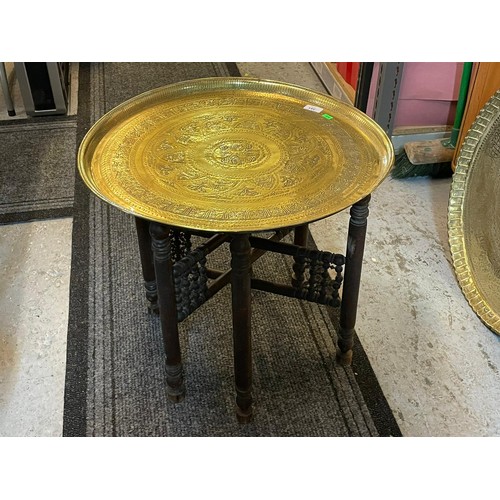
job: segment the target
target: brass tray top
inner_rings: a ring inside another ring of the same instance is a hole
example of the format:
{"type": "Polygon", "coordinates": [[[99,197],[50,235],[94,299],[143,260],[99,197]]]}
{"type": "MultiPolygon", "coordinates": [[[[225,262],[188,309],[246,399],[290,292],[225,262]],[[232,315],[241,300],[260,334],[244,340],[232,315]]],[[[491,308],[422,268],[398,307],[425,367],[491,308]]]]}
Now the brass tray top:
{"type": "Polygon", "coordinates": [[[470,305],[484,323],[496,334],[500,334],[500,91],[497,91],[486,104],[479,114],[467,135],[460,151],[450,193],[448,213],[448,225],[449,239],[453,262],[460,286],[470,305]]]}
{"type": "Polygon", "coordinates": [[[218,77],[185,81],[146,92],[119,105],[96,122],[82,141],[78,155],[79,171],[87,186],[100,198],[124,211],[143,218],[187,229],[218,232],[253,232],[294,226],[320,219],[340,211],[370,194],[389,172],[395,159],[392,144],[381,128],[362,112],[329,96],[297,86],[263,79],[218,77]]]}

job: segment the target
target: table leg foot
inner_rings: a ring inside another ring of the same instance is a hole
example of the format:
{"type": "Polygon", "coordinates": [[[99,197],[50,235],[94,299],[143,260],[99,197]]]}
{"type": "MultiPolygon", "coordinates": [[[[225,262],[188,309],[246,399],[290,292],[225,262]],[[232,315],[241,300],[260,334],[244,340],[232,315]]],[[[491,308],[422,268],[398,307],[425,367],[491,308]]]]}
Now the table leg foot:
{"type": "Polygon", "coordinates": [[[339,363],[344,366],[349,366],[352,362],[352,356],[353,352],[352,349],[354,341],[354,337],[355,329],[348,329],[340,327],[338,334],[338,345],[336,358],[339,363]]]}
{"type": "Polygon", "coordinates": [[[251,387],[246,388],[248,389],[243,389],[237,386],[236,389],[236,412],[237,418],[240,423],[247,423],[252,420],[253,410],[253,400],[251,391],[251,387]]]}
{"type": "Polygon", "coordinates": [[[185,397],[185,393],[179,394],[172,394],[169,392],[169,388],[167,386],[167,396],[168,398],[171,402],[176,404],[181,402],[183,401],[185,397]]]}
{"type": "Polygon", "coordinates": [[[166,389],[168,398],[173,402],[177,403],[181,402],[184,398],[185,394],[185,388],[183,376],[183,369],[181,364],[176,365],[166,365],[167,379],[167,384],[166,389]]]}
{"type": "Polygon", "coordinates": [[[151,303],[152,302],[148,302],[147,305],[147,309],[150,314],[159,315],[159,307],[157,302],[151,303]]]}
{"type": "Polygon", "coordinates": [[[251,422],[253,418],[253,410],[252,406],[243,411],[240,407],[236,406],[236,415],[237,419],[240,424],[247,424],[251,422]]]}
{"type": "Polygon", "coordinates": [[[345,352],[340,351],[340,349],[337,349],[336,359],[339,364],[343,366],[351,366],[352,362],[353,353],[352,349],[345,352]]]}

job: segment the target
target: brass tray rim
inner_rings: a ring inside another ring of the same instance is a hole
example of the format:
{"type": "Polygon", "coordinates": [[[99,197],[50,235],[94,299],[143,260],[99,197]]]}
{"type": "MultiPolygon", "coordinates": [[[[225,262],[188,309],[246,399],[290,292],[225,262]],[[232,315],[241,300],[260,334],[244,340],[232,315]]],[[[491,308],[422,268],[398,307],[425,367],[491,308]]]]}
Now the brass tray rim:
{"type": "Polygon", "coordinates": [[[492,123],[491,117],[500,114],[500,89],[486,103],[474,121],[465,138],[458,157],[450,191],[448,210],[448,234],[452,260],[456,276],[463,294],[471,307],[483,323],[496,334],[500,336],[500,312],[496,312],[488,303],[476,283],[475,277],[469,265],[463,225],[464,203],[466,191],[468,186],[468,176],[472,163],[481,141],[490,127],[486,126],[492,123]]]}
{"type": "MultiPolygon", "coordinates": [[[[169,90],[173,91],[177,88],[204,83],[216,82],[230,84],[240,84],[245,85],[263,83],[284,90],[293,91],[289,95],[299,98],[310,98],[312,103],[328,103],[333,101],[338,105],[352,108],[363,115],[364,119],[378,132],[380,140],[387,152],[387,166],[386,170],[371,187],[370,191],[362,194],[358,199],[333,212],[311,219],[300,224],[310,223],[318,221],[341,212],[375,191],[382,182],[386,179],[394,164],[395,154],[392,142],[380,125],[371,117],[354,107],[332,96],[298,85],[276,80],[252,77],[230,77],[208,77],[185,80],[152,89],[136,95],[119,104],[107,112],[97,120],[93,124],[85,134],[79,146],[77,157],[77,166],[81,177],[88,188],[100,199],[126,213],[149,220],[168,224],[164,221],[156,219],[137,212],[133,209],[125,207],[102,194],[84,168],[84,155],[90,143],[105,124],[109,122],[132,106],[136,106],[148,99],[169,90]]],[[[239,230],[221,230],[213,228],[200,229],[199,227],[184,224],[180,226],[169,222],[168,225],[185,229],[206,232],[219,232],[238,233],[261,232],[290,226],[275,224],[263,228],[239,230]]]]}

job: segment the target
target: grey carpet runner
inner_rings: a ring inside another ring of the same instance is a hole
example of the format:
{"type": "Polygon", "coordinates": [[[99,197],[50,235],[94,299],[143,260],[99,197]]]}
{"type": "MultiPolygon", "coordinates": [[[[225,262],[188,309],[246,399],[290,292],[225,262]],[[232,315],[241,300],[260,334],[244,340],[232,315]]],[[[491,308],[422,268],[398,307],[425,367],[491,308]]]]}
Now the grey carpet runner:
{"type": "Polygon", "coordinates": [[[75,117],[70,118],[38,118],[0,123],[0,223],[11,223],[67,216],[72,215],[75,166],[75,157],[77,122],[75,117]]]}
{"type": "MultiPolygon", "coordinates": [[[[158,317],[147,313],[133,217],[99,200],[77,178],[75,186],[75,206],[64,425],[64,436],[360,436],[401,435],[360,346],[356,347],[354,368],[344,368],[335,363],[335,329],[329,308],[253,290],[252,320],[255,415],[252,424],[240,425],[235,418],[230,287],[225,288],[180,324],[180,331],[187,393],[183,403],[173,404],[167,399],[162,339],[158,317]]],[[[80,92],[89,94],[79,105],[79,142],[90,125],[104,113],[127,98],[154,87],[191,78],[236,74],[236,66],[219,63],[117,64],[83,64],[80,70],[80,92]]],[[[291,268],[287,257],[267,253],[255,266],[254,274],[284,282],[290,278],[291,268]]],[[[209,257],[216,260],[214,267],[226,267],[230,256],[226,247],[209,257]]]]}

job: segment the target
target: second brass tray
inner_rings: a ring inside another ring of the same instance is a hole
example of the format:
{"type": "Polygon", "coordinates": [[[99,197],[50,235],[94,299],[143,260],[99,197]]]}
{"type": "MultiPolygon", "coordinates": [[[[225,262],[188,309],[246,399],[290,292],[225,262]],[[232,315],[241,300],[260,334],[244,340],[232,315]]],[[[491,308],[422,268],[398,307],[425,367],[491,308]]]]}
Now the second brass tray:
{"type": "Polygon", "coordinates": [[[500,89],[488,101],[471,127],[460,150],[449,199],[448,220],[449,241],[456,274],[461,288],[470,305],[483,322],[495,333],[500,335],[500,89]]]}
{"type": "Polygon", "coordinates": [[[248,78],[206,78],[178,83],[144,93],[120,105],[105,115],[89,130],[80,147],[78,157],[79,170],[88,187],[101,198],[125,211],[144,218],[187,229],[221,232],[250,232],[294,226],[320,219],[342,210],[371,193],[389,172],[394,160],[393,148],[387,136],[375,122],[353,107],[322,94],[297,86],[271,81],[248,78]]]}

